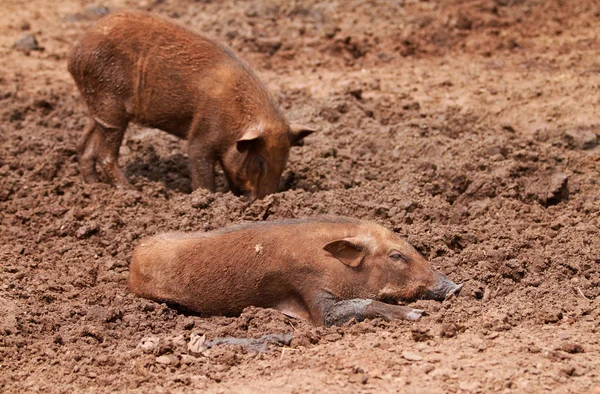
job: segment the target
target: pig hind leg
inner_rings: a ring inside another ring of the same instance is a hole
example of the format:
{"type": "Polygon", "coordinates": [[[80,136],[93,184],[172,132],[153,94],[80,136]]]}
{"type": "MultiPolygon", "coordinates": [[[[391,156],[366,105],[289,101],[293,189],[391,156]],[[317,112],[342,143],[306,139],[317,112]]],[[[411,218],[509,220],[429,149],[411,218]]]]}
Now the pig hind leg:
{"type": "Polygon", "coordinates": [[[95,129],[101,138],[97,155],[97,162],[107,178],[109,182],[119,187],[127,187],[130,185],[122,170],[118,167],[118,160],[119,150],[127,127],[127,123],[119,126],[103,125],[96,121],[95,129]]]}
{"type": "Polygon", "coordinates": [[[87,126],[82,139],[78,147],[78,151],[80,164],[80,170],[85,181],[91,183],[98,181],[98,175],[96,169],[96,165],[98,165],[110,183],[118,186],[127,187],[129,183],[123,172],[118,166],[118,157],[119,151],[127,126],[127,121],[114,122],[115,125],[107,123],[96,116],[92,116],[87,126]]]}
{"type": "Polygon", "coordinates": [[[99,181],[98,175],[96,169],[96,162],[98,149],[101,139],[101,135],[99,135],[96,129],[96,123],[94,119],[90,117],[84,131],[84,134],[79,143],[77,150],[80,172],[83,178],[86,183],[94,183],[99,181]]]}
{"type": "Polygon", "coordinates": [[[406,320],[418,320],[423,312],[422,310],[415,309],[405,306],[387,304],[382,302],[368,299],[351,299],[337,302],[332,305],[325,311],[324,322],[325,326],[340,325],[354,318],[359,322],[365,319],[380,318],[387,320],[401,319],[406,320]]]}

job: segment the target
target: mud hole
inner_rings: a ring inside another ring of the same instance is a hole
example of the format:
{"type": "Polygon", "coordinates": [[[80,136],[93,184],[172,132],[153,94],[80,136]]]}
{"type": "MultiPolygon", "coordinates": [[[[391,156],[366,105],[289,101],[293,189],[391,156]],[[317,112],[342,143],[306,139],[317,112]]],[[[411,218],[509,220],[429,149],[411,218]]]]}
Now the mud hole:
{"type": "Polygon", "coordinates": [[[600,176],[600,72],[599,49],[600,7],[593,1],[480,0],[454,1],[224,1],[158,0],[94,2],[69,0],[61,2],[3,0],[0,34],[0,382],[1,392],[298,392],[598,392],[600,385],[600,176]],[[129,129],[121,151],[121,163],[137,190],[123,191],[103,184],[85,185],[79,178],[75,148],[86,118],[85,109],[66,70],[66,54],[75,41],[102,14],[119,8],[150,9],[225,41],[254,67],[292,120],[316,126],[320,130],[292,153],[282,192],[251,205],[227,192],[221,176],[218,193],[191,192],[184,143],[157,130],[129,129]],[[127,294],[125,286],[132,248],[140,237],[166,230],[209,230],[244,221],[278,219],[333,213],[375,220],[407,237],[440,270],[466,287],[460,297],[445,303],[417,302],[429,314],[417,323],[370,321],[333,328],[316,328],[268,310],[250,308],[237,318],[192,316],[127,294]],[[214,346],[199,353],[188,347],[199,338],[255,338],[288,332],[294,336],[290,344],[259,353],[234,344],[214,346]]]}

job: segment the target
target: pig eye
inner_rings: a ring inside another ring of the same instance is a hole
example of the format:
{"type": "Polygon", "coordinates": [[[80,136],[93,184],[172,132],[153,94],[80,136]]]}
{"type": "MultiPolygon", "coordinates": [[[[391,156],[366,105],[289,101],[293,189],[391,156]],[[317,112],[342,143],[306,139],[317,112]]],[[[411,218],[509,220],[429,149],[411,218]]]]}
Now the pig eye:
{"type": "Polygon", "coordinates": [[[401,261],[406,262],[406,260],[402,254],[398,252],[392,252],[389,257],[390,257],[391,260],[396,261],[401,261]]]}

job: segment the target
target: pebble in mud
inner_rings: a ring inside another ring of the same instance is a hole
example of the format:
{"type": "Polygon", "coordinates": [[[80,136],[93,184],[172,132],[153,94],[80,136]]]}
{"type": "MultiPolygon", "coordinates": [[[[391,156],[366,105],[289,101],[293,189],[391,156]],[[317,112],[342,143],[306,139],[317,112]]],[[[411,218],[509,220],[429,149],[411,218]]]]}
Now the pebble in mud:
{"type": "Polygon", "coordinates": [[[35,36],[31,34],[25,34],[25,35],[16,40],[14,44],[15,49],[28,55],[32,51],[42,51],[45,49],[41,46],[40,46],[35,36]]]}
{"type": "Polygon", "coordinates": [[[159,364],[168,365],[172,365],[177,366],[175,365],[179,364],[179,360],[177,356],[173,355],[163,355],[156,358],[156,362],[159,364]]]}
{"type": "Polygon", "coordinates": [[[556,349],[559,350],[572,354],[584,353],[585,352],[583,347],[579,344],[571,342],[568,342],[561,345],[556,349]]]}
{"type": "Polygon", "coordinates": [[[423,360],[423,357],[420,355],[416,353],[409,351],[404,351],[403,350],[402,355],[406,360],[413,361],[419,361],[423,360]]]}
{"type": "Polygon", "coordinates": [[[144,353],[151,353],[155,351],[158,347],[159,345],[159,338],[151,337],[146,337],[141,340],[138,346],[144,353]]]}
{"type": "Polygon", "coordinates": [[[416,342],[422,342],[427,341],[433,338],[433,337],[430,333],[428,328],[424,328],[416,327],[411,330],[411,335],[412,339],[416,342]]]}

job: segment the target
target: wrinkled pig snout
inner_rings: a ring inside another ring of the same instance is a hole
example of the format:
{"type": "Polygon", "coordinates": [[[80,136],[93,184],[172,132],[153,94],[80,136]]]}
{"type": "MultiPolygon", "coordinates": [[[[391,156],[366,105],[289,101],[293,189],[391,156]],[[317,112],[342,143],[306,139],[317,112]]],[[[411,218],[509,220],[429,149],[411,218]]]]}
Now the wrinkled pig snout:
{"type": "Polygon", "coordinates": [[[424,299],[430,299],[438,301],[443,301],[451,296],[458,296],[463,286],[462,284],[457,285],[446,277],[438,274],[437,278],[437,282],[432,289],[425,294],[424,299]]]}

